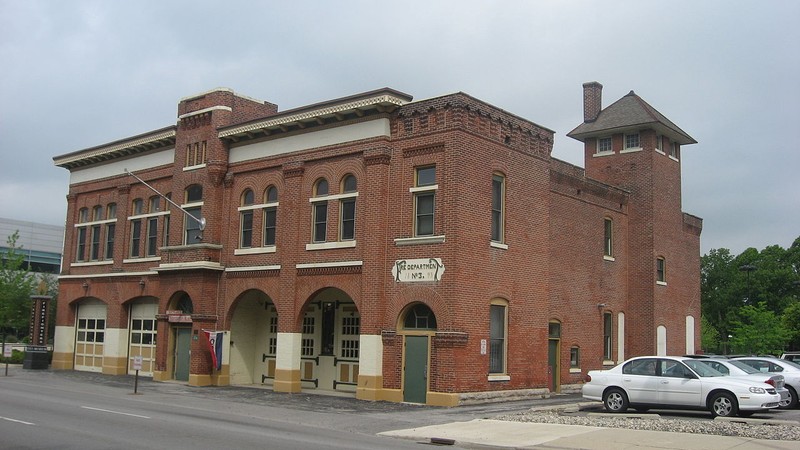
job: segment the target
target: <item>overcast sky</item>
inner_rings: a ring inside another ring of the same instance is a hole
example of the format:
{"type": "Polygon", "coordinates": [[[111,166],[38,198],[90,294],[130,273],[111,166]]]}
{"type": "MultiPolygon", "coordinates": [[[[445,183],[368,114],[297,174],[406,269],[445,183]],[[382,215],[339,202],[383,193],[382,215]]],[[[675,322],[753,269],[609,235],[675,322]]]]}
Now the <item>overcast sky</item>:
{"type": "Polygon", "coordinates": [[[800,235],[800,141],[797,136],[800,119],[800,1],[637,1],[289,1],[70,1],[0,0],[0,217],[59,225],[65,223],[68,171],[54,166],[52,157],[175,124],[179,99],[217,87],[228,87],[241,94],[278,104],[284,110],[388,86],[412,95],[417,100],[462,91],[557,132],[553,156],[583,167],[582,144],[564,135],[582,122],[582,82],[602,82],[604,108],[632,90],[700,142],[682,149],[683,211],[703,217],[702,254],[713,248],[728,248],[736,255],[750,246],[759,249],[776,244],[786,248],[800,235]]]}

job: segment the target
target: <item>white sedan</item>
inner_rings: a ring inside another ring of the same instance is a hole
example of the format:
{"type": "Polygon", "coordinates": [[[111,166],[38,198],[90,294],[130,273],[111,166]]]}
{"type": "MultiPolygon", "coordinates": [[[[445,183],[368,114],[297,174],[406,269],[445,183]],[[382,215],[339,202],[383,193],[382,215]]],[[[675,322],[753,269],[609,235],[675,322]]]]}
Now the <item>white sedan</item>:
{"type": "Polygon", "coordinates": [[[741,361],[715,358],[707,358],[705,359],[698,359],[691,361],[684,361],[689,367],[694,369],[696,364],[704,364],[721,373],[726,376],[745,377],[755,381],[760,381],[773,386],[781,397],[780,407],[788,406],[791,401],[791,396],[790,392],[785,386],[785,379],[783,375],[775,373],[765,373],[741,361]]]}
{"type": "Polygon", "coordinates": [[[582,392],[583,398],[602,401],[608,412],[622,412],[631,407],[641,412],[651,408],[660,409],[707,409],[715,416],[728,417],[738,415],[745,416],[779,406],[780,398],[774,387],[764,383],[736,377],[728,377],[705,365],[698,366],[694,371],[686,363],[693,360],[687,358],[660,356],[634,357],[610,369],[589,371],[582,392]]]}
{"type": "Polygon", "coordinates": [[[783,375],[785,379],[785,385],[790,393],[790,399],[783,407],[787,409],[796,408],[800,403],[798,400],[798,392],[800,392],[800,364],[792,361],[770,357],[741,357],[733,360],[742,362],[762,372],[777,373],[783,375]]]}

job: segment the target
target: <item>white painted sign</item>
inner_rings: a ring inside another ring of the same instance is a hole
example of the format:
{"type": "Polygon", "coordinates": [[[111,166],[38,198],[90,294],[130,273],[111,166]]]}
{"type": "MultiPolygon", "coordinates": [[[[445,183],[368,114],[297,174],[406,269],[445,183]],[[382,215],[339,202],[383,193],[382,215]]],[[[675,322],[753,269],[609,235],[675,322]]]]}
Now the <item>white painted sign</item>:
{"type": "Polygon", "coordinates": [[[422,259],[396,260],[392,268],[392,272],[395,282],[423,282],[440,281],[445,268],[440,258],[427,258],[422,259]]]}
{"type": "Polygon", "coordinates": [[[8,358],[12,357],[12,346],[7,344],[4,347],[4,358],[8,358]]]}
{"type": "Polygon", "coordinates": [[[133,370],[137,370],[137,371],[142,369],[143,357],[141,356],[134,356],[133,359],[133,370]]]}
{"type": "Polygon", "coordinates": [[[487,340],[485,339],[481,339],[480,344],[480,354],[482,355],[486,355],[487,353],[487,340]]]}

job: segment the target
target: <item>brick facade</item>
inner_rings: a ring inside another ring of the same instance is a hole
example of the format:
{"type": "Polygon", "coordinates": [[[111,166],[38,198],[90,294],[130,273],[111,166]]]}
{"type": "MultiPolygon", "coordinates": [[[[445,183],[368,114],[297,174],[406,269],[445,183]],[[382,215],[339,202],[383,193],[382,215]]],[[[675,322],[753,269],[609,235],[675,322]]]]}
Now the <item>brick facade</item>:
{"type": "Polygon", "coordinates": [[[581,383],[583,374],[604,364],[603,314],[613,313],[613,359],[657,351],[656,327],[666,326],[666,348],[673,355],[699,346],[699,219],[681,212],[680,162],[654,150],[655,130],[641,129],[642,151],[594,158],[594,138],[586,138],[586,170],[550,157],[555,132],[462,93],[414,102],[406,95],[387,88],[279,113],[275,106],[220,89],[180,101],[177,126],[53,158],[71,172],[63,271],[61,275],[54,367],[120,373],[130,371],[130,350],[142,344],[129,314],[134,305],[150,300],[158,302],[152,372],[154,379],[184,379],[193,384],[271,384],[276,391],[343,390],[364,399],[409,400],[415,382],[423,383],[423,403],[454,405],[477,393],[537,392],[581,383]],[[163,202],[160,211],[133,212],[133,200],[156,196],[151,189],[120,170],[121,164],[179,205],[198,209],[207,224],[194,241],[185,242],[187,217],[181,209],[163,202]],[[433,233],[415,237],[416,169],[435,166],[433,233]],[[445,270],[440,279],[411,282],[392,277],[396,261],[439,259],[445,270]],[[79,229],[99,226],[101,246],[108,240],[107,224],[116,224],[112,257],[80,258],[79,229]],[[105,336],[118,336],[118,341],[91,345],[82,328],[100,323],[83,320],[82,305],[97,301],[105,307],[105,336]],[[492,242],[492,176],[503,176],[503,239],[492,242]],[[145,240],[151,223],[158,225],[156,254],[131,253],[133,225],[141,219],[145,240]],[[202,330],[226,331],[222,370],[213,368],[202,330]],[[409,336],[425,336],[429,345],[423,374],[410,372],[409,336]],[[314,210],[320,202],[327,204],[326,241],[312,242],[314,210]],[[341,239],[345,201],[355,200],[355,240],[341,239]],[[435,316],[436,326],[408,327],[407,318],[420,303],[435,316]],[[489,304],[504,305],[503,340],[492,340],[489,304]],[[116,204],[116,215],[105,220],[81,220],[81,211],[116,204]],[[613,258],[603,258],[604,219],[613,220],[613,258]],[[275,244],[263,244],[267,210],[276,210],[275,244]],[[252,246],[241,246],[242,217],[252,212],[252,246]],[[655,258],[667,260],[668,282],[656,284],[655,258]],[[202,186],[202,205],[188,201],[185,193],[192,186],[202,186]],[[357,195],[343,191],[342,180],[349,175],[357,180],[357,195]],[[328,196],[315,201],[317,182],[327,180],[328,196]],[[492,369],[490,357],[502,348],[502,370],[492,369]],[[268,186],[278,189],[276,204],[264,198],[268,186]],[[185,348],[192,349],[187,374],[182,367],[185,348]],[[182,345],[179,334],[190,327],[191,342],[182,345]],[[578,348],[579,364],[570,368],[570,352],[578,348]],[[78,354],[93,356],[92,363],[76,364],[78,354]],[[243,192],[254,192],[254,204],[243,204],[243,192]],[[617,335],[617,323],[624,323],[624,334],[617,335]]]}

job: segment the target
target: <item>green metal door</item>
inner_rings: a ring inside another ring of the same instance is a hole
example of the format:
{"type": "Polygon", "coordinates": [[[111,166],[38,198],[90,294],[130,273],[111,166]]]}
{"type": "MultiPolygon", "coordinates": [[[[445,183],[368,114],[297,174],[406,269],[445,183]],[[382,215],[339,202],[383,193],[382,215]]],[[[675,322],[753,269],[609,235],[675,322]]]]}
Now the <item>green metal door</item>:
{"type": "Polygon", "coordinates": [[[556,339],[549,339],[548,344],[548,365],[549,385],[551,392],[560,392],[560,373],[559,354],[560,340],[556,339]]]}
{"type": "Polygon", "coordinates": [[[426,403],[428,364],[428,336],[405,336],[405,364],[403,374],[403,399],[405,402],[418,403],[426,403]]]}
{"type": "Polygon", "coordinates": [[[174,364],[175,370],[174,379],[182,381],[189,381],[190,352],[191,344],[191,328],[185,327],[181,327],[179,328],[175,328],[176,333],[175,354],[175,359],[174,364]]]}

